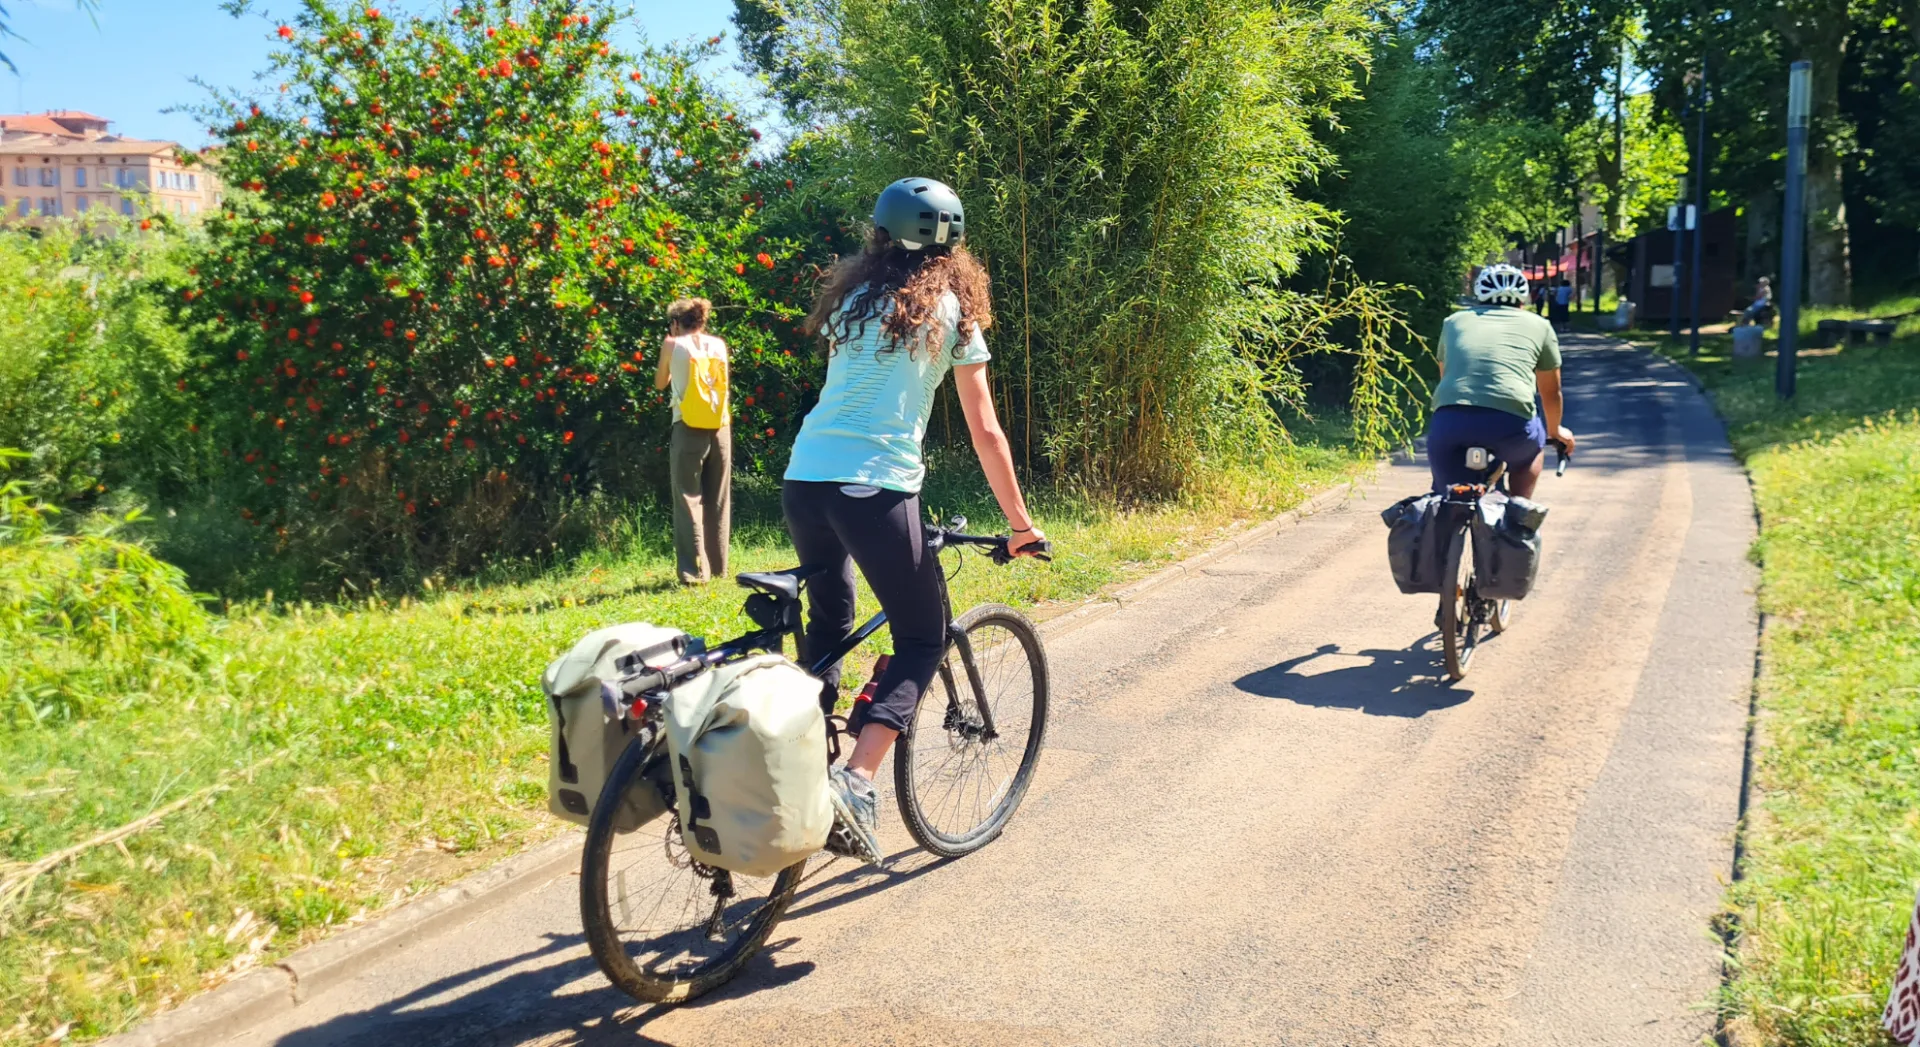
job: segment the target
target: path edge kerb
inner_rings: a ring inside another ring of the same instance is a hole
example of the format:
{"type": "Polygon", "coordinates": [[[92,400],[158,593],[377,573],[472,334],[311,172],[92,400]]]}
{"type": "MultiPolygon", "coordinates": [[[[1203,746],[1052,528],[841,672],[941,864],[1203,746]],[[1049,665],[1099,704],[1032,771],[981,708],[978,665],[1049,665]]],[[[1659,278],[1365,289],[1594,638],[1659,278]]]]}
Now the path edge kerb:
{"type": "MultiPolygon", "coordinates": [[[[310,999],[355,976],[377,961],[538,888],[578,864],[582,834],[573,830],[333,936],[297,950],[274,965],[253,970],[99,1043],[99,1047],[212,1047],[272,1018],[291,1011],[310,999]]],[[[1058,637],[1110,615],[1158,588],[1191,575],[1207,565],[1276,534],[1308,517],[1346,503],[1360,487],[1357,479],[1337,484],[1283,514],[1222,538],[1207,549],[1110,592],[1094,595],[1072,610],[1048,619],[1037,627],[1044,638],[1058,637]]]]}

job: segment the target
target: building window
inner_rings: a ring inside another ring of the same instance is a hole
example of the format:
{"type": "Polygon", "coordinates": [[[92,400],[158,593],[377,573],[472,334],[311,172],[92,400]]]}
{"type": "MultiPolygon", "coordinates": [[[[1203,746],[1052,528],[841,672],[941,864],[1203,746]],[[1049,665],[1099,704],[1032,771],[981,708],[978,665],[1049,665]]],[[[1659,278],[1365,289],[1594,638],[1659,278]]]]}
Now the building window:
{"type": "Polygon", "coordinates": [[[119,187],[124,188],[131,188],[134,184],[134,180],[132,171],[123,167],[115,170],[115,175],[114,184],[119,187]]]}
{"type": "Polygon", "coordinates": [[[42,197],[40,203],[40,210],[42,215],[48,217],[57,217],[60,213],[58,197],[42,197]]]}
{"type": "Polygon", "coordinates": [[[133,215],[134,211],[132,200],[129,198],[121,198],[121,214],[128,216],[133,215]]]}
{"type": "Polygon", "coordinates": [[[88,208],[88,198],[84,196],[76,196],[75,201],[75,212],[85,212],[88,208]]]}
{"type": "Polygon", "coordinates": [[[74,179],[74,185],[78,188],[85,188],[87,185],[87,173],[84,167],[76,168],[74,179]]]}
{"type": "Polygon", "coordinates": [[[40,170],[39,184],[43,187],[51,187],[60,185],[58,169],[50,166],[43,166],[40,170]]]}
{"type": "Polygon", "coordinates": [[[30,184],[28,173],[26,167],[17,167],[14,169],[13,184],[17,186],[26,186],[30,184]]]}
{"type": "Polygon", "coordinates": [[[31,200],[27,197],[21,197],[17,204],[17,212],[18,216],[24,218],[29,216],[30,212],[31,200]]]}
{"type": "Polygon", "coordinates": [[[190,173],[186,177],[186,188],[189,190],[197,190],[197,175],[190,173]]]}

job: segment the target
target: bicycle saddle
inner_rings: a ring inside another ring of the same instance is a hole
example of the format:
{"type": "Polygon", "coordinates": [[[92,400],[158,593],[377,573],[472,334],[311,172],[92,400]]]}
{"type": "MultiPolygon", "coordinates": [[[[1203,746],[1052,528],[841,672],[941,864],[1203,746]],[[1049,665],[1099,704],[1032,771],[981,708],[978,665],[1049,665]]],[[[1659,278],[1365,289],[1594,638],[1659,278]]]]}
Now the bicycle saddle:
{"type": "Polygon", "coordinates": [[[786,599],[797,599],[800,583],[822,570],[817,566],[802,566],[782,571],[740,574],[736,576],[737,583],[743,587],[760,591],[786,599]]]}

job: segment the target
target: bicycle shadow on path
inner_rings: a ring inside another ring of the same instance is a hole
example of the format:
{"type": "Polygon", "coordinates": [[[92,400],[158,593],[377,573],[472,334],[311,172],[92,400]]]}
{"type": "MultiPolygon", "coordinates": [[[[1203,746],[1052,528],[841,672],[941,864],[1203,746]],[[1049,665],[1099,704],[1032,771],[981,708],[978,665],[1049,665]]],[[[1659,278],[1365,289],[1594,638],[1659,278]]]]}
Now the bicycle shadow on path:
{"type": "MultiPolygon", "coordinates": [[[[794,935],[770,941],[730,983],[691,1003],[673,1007],[639,1004],[607,983],[590,955],[576,954],[585,942],[581,934],[549,934],[541,947],[436,980],[374,1008],[342,1014],[317,1025],[289,1032],[275,1041],[275,1047],[373,1047],[404,1043],[412,1047],[541,1044],[620,1044],[635,1047],[673,1047],[645,1033],[645,1026],[672,1010],[691,1010],[791,984],[810,975],[817,965],[810,961],[781,962],[780,954],[800,940],[794,935]]],[[[823,913],[916,879],[948,862],[916,847],[893,853],[884,870],[845,861],[835,875],[805,884],[785,916],[786,920],[823,913]]]]}
{"type": "Polygon", "coordinates": [[[1432,632],[1404,650],[1376,649],[1344,651],[1336,644],[1326,643],[1313,651],[1241,677],[1233,683],[1239,690],[1260,697],[1278,699],[1314,707],[1352,709],[1369,715],[1414,718],[1469,701],[1474,692],[1458,685],[1444,686],[1444,666],[1436,635],[1432,632]],[[1323,661],[1340,663],[1342,667],[1326,668],[1314,663],[1323,661]]]}

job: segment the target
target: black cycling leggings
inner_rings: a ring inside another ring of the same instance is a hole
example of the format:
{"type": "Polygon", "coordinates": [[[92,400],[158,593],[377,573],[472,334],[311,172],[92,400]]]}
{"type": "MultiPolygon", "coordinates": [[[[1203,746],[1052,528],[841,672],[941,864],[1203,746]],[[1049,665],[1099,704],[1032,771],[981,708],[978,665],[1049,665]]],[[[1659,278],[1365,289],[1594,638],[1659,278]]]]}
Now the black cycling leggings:
{"type": "MultiPolygon", "coordinates": [[[[808,661],[833,648],[851,634],[856,623],[854,568],[856,562],[888,618],[895,652],[879,680],[872,703],[856,703],[851,725],[856,734],[867,721],[906,731],[921,694],[931,683],[944,652],[947,617],[939,558],[926,547],[919,495],[840,483],[787,480],[783,486],[782,504],[788,528],[801,564],[824,569],[807,582],[811,609],[806,648],[808,661]]],[[[836,666],[824,675],[829,687],[838,688],[840,668],[836,666]]]]}

